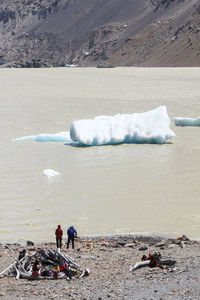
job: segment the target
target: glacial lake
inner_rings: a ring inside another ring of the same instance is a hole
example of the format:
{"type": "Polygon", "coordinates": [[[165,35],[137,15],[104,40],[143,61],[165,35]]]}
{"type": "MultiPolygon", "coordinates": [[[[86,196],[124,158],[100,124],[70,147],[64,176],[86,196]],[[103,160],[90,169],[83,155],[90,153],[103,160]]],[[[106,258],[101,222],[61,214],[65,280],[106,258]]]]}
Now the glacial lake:
{"type": "Polygon", "coordinates": [[[178,127],[174,125],[173,117],[200,117],[200,68],[116,68],[108,69],[86,68],[52,68],[48,69],[0,69],[0,109],[1,113],[0,124],[1,137],[0,146],[0,241],[11,241],[29,240],[38,241],[55,241],[54,232],[58,224],[62,225],[65,235],[69,225],[75,225],[79,235],[135,234],[156,235],[175,237],[185,234],[193,239],[200,239],[200,127],[178,127]],[[171,121],[171,128],[177,135],[162,145],[154,144],[125,144],[114,146],[84,147],[72,147],[59,142],[12,141],[16,138],[44,133],[56,133],[70,130],[70,124],[75,120],[93,118],[97,116],[148,111],[165,104],[171,121]],[[54,169],[59,175],[49,178],[42,173],[46,169],[54,169]]]}

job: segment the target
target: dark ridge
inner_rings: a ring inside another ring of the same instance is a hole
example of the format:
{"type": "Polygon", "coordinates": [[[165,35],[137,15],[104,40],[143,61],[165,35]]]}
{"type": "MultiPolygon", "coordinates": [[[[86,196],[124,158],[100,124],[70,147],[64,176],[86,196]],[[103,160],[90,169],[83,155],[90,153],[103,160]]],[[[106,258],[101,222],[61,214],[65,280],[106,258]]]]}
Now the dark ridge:
{"type": "Polygon", "coordinates": [[[83,0],[0,0],[0,57],[8,62],[7,67],[42,67],[59,66],[67,64],[77,64],[81,66],[97,66],[101,65],[120,66],[148,66],[153,67],[196,66],[200,65],[199,45],[200,41],[199,32],[199,13],[200,1],[192,0],[83,0]]]}

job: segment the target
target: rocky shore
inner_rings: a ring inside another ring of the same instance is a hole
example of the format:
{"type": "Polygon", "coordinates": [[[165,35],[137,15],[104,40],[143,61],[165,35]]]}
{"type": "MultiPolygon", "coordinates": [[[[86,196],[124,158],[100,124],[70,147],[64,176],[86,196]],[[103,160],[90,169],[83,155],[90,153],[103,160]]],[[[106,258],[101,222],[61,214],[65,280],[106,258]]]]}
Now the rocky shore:
{"type": "MultiPolygon", "coordinates": [[[[115,236],[113,237],[81,237],[76,240],[75,249],[66,250],[66,245],[63,245],[62,252],[74,259],[77,264],[90,269],[91,273],[88,277],[80,278],[75,278],[69,281],[65,279],[61,280],[52,280],[32,281],[3,276],[0,280],[0,299],[43,299],[132,299],[200,299],[200,280],[199,276],[200,270],[200,242],[195,241],[191,241],[184,236],[178,239],[164,239],[155,237],[123,236],[124,237],[115,236]],[[175,266],[171,267],[163,267],[165,269],[144,267],[131,273],[129,271],[130,266],[141,260],[142,255],[147,254],[154,251],[160,251],[163,257],[173,257],[177,260],[175,266]]],[[[25,249],[30,253],[34,253],[38,248],[49,249],[55,249],[55,243],[47,243],[33,244],[29,242],[25,247],[19,244],[0,244],[0,273],[8,266],[17,259],[20,251],[25,249]]]]}

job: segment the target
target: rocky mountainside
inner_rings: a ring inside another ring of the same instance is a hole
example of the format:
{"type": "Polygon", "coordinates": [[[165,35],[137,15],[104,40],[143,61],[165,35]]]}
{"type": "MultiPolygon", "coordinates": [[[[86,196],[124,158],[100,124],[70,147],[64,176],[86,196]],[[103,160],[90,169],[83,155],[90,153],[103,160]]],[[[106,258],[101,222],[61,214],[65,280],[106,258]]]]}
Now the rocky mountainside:
{"type": "Polygon", "coordinates": [[[200,66],[200,0],[81,0],[0,0],[0,64],[8,60],[7,66],[26,67],[64,66],[66,64],[77,64],[81,66],[95,66],[99,65],[110,66],[150,66],[155,67],[194,66],[200,66]]]}

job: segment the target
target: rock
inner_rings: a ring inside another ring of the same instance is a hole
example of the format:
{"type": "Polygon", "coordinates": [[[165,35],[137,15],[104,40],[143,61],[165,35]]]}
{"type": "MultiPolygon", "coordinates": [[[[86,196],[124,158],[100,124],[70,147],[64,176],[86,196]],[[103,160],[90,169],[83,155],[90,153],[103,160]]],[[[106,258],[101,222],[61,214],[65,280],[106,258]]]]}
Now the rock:
{"type": "Polygon", "coordinates": [[[83,255],[79,257],[82,258],[87,259],[91,259],[95,260],[97,258],[95,256],[87,255],[83,255]]]}
{"type": "Polygon", "coordinates": [[[13,243],[14,246],[20,246],[20,244],[18,243],[13,243]]]}
{"type": "Polygon", "coordinates": [[[140,246],[139,251],[143,251],[148,249],[149,248],[145,245],[141,246],[141,248],[140,246]]]}
{"type": "Polygon", "coordinates": [[[135,244],[131,243],[127,244],[125,244],[124,247],[129,247],[134,248],[135,246],[135,244]]]}
{"type": "Polygon", "coordinates": [[[181,241],[179,240],[175,240],[174,244],[179,245],[181,244],[181,241]]]}
{"type": "Polygon", "coordinates": [[[29,248],[30,253],[32,251],[36,251],[36,247],[31,247],[33,248],[29,248]]]}
{"type": "Polygon", "coordinates": [[[159,243],[158,243],[154,246],[157,247],[164,247],[165,246],[165,242],[161,242],[159,243]]]}
{"type": "Polygon", "coordinates": [[[34,242],[33,242],[29,240],[27,242],[27,246],[34,246],[34,242]]]}
{"type": "Polygon", "coordinates": [[[126,244],[126,242],[122,242],[118,241],[117,244],[121,246],[125,246],[126,244]]]}
{"type": "Polygon", "coordinates": [[[167,247],[169,248],[175,248],[177,246],[173,244],[172,244],[167,247]]]}
{"type": "MultiPolygon", "coordinates": [[[[98,65],[95,67],[100,68],[114,68],[114,66],[110,65],[105,65],[101,64],[103,65],[98,65]]],[[[103,55],[103,53],[99,54],[102,55],[103,55]]]]}
{"type": "Polygon", "coordinates": [[[100,244],[101,246],[108,247],[109,245],[109,243],[108,242],[104,242],[100,244]]]}
{"type": "Polygon", "coordinates": [[[90,272],[90,269],[88,268],[86,268],[79,278],[80,278],[84,277],[89,276],[90,272]]]}
{"type": "Polygon", "coordinates": [[[183,248],[187,247],[186,246],[184,242],[182,240],[180,243],[180,247],[183,248]]]}

